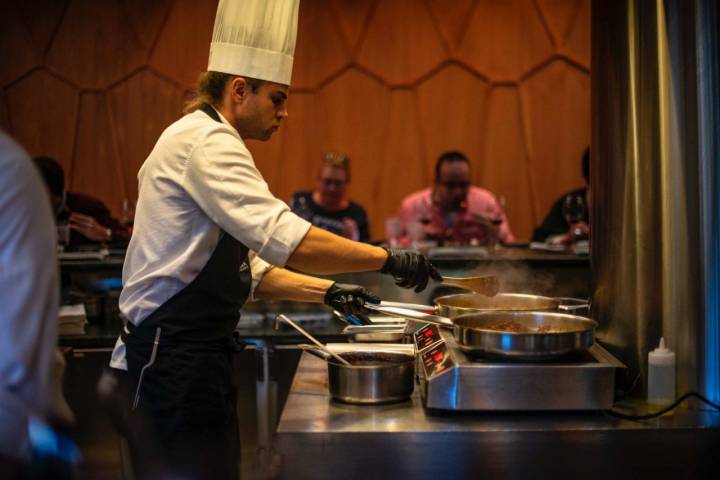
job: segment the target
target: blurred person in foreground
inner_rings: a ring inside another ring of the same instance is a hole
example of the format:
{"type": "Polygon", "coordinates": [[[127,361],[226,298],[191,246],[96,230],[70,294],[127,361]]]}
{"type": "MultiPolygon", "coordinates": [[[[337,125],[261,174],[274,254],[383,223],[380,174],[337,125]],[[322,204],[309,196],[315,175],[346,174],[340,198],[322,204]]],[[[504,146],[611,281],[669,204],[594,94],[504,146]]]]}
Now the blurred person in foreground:
{"type": "Polygon", "coordinates": [[[589,202],[590,198],[589,183],[589,173],[590,151],[588,147],[583,154],[581,166],[582,174],[585,184],[582,188],[568,192],[556,200],[541,225],[534,230],[532,241],[559,244],[568,244],[574,239],[587,239],[589,235],[589,202]]]}
{"type": "Polygon", "coordinates": [[[90,195],[65,191],[65,174],[62,166],[53,158],[42,156],[36,156],[33,161],[40,172],[50,195],[56,223],[60,226],[66,226],[70,229],[66,247],[72,248],[81,246],[105,244],[118,248],[123,248],[127,246],[130,236],[128,228],[122,225],[111,215],[110,211],[102,201],[90,195]]]}
{"type": "Polygon", "coordinates": [[[298,192],[293,194],[290,205],[292,211],[315,226],[352,240],[364,242],[368,242],[370,237],[367,216],[362,206],[348,199],[347,194],[347,186],[350,181],[350,159],[344,154],[328,153],[324,155],[315,190],[311,192],[298,192]]]}
{"type": "Polygon", "coordinates": [[[61,393],[60,376],[65,361],[56,348],[57,336],[59,295],[54,224],[48,199],[40,177],[26,153],[4,133],[0,131],[0,246],[0,385],[0,477],[5,478],[68,478],[69,472],[62,469],[38,471],[38,460],[31,455],[44,445],[31,444],[31,427],[43,430],[48,423],[67,427],[72,421],[72,414],[61,393]]]}
{"type": "Polygon", "coordinates": [[[398,214],[403,229],[410,237],[418,235],[412,231],[421,228],[424,239],[462,243],[491,244],[497,239],[507,243],[515,240],[504,211],[493,194],[487,190],[471,185],[469,159],[460,151],[448,151],[439,156],[435,166],[435,177],[433,186],[414,193],[403,199],[398,214]]]}

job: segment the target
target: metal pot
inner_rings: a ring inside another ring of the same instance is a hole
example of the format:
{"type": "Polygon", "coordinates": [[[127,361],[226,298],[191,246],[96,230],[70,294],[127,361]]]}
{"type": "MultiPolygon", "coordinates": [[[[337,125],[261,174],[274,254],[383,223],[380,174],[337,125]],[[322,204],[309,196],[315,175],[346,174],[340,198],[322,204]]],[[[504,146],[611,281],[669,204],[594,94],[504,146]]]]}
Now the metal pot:
{"type": "Polygon", "coordinates": [[[339,353],[341,357],[349,361],[353,365],[349,366],[341,364],[315,346],[309,345],[299,345],[302,349],[325,360],[327,364],[329,393],[333,399],[346,403],[357,404],[376,404],[396,402],[408,399],[414,390],[415,366],[414,356],[400,353],[388,352],[358,351],[339,353]]]}

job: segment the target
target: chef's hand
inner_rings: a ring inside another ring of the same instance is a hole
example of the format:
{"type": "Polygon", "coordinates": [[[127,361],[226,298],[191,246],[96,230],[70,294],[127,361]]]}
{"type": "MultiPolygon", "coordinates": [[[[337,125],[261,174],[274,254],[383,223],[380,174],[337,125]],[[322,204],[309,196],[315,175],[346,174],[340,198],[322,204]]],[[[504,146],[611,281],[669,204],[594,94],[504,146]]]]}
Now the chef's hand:
{"type": "Polygon", "coordinates": [[[358,285],[336,283],[331,285],[326,292],[324,299],[324,303],[334,309],[344,314],[361,315],[367,315],[371,312],[364,307],[365,303],[379,304],[381,299],[377,296],[363,287],[358,285]]]}
{"type": "Polygon", "coordinates": [[[106,242],[110,240],[112,235],[112,230],[98,223],[93,217],[74,212],[69,216],[69,225],[71,229],[76,231],[92,241],[101,242],[106,242]]]}
{"type": "Polygon", "coordinates": [[[388,257],[380,272],[386,274],[392,275],[395,280],[397,285],[404,288],[414,288],[414,292],[420,292],[425,289],[430,278],[439,281],[443,280],[441,276],[427,258],[422,254],[414,252],[390,249],[385,249],[388,253],[388,257]]]}

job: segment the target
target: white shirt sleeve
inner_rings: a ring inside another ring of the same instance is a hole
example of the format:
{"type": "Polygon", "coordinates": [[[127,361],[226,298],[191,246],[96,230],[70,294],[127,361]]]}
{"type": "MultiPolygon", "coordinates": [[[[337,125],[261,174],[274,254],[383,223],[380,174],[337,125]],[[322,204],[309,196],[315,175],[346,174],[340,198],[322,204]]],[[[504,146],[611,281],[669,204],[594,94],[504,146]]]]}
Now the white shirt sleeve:
{"type": "Polygon", "coordinates": [[[25,153],[0,131],[0,248],[0,351],[0,454],[18,459],[26,448],[26,423],[29,415],[47,415],[55,410],[52,371],[56,351],[59,295],[56,253],[56,234],[48,197],[39,175],[25,153]]]}
{"type": "Polygon", "coordinates": [[[251,251],[249,253],[249,262],[252,274],[252,282],[250,294],[248,301],[255,301],[256,299],[254,295],[255,290],[260,282],[261,282],[265,274],[275,266],[261,259],[255,252],[251,251]]]}
{"type": "Polygon", "coordinates": [[[183,186],[197,204],[218,226],[257,253],[260,258],[274,265],[284,266],[291,255],[304,238],[311,224],[291,212],[287,204],[273,196],[253,161],[252,156],[240,138],[233,133],[228,126],[218,123],[207,130],[204,140],[200,141],[188,159],[183,186]]]}

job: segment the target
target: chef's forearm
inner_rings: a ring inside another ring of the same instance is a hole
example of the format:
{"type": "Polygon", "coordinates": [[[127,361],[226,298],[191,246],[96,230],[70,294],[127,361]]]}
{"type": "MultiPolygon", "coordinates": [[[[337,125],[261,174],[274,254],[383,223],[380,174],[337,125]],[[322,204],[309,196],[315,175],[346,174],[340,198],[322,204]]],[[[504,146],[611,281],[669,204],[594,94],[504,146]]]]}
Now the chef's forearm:
{"type": "Polygon", "coordinates": [[[331,281],[300,274],[277,267],[268,271],[255,289],[254,294],[255,298],[261,300],[284,300],[308,302],[322,303],[324,299],[326,291],[334,283],[331,281]]]}
{"type": "Polygon", "coordinates": [[[350,272],[379,271],[383,266],[387,258],[387,253],[382,248],[363,243],[352,241],[318,228],[311,227],[304,239],[299,245],[288,260],[288,265],[298,270],[313,274],[329,274],[350,272]]]}

